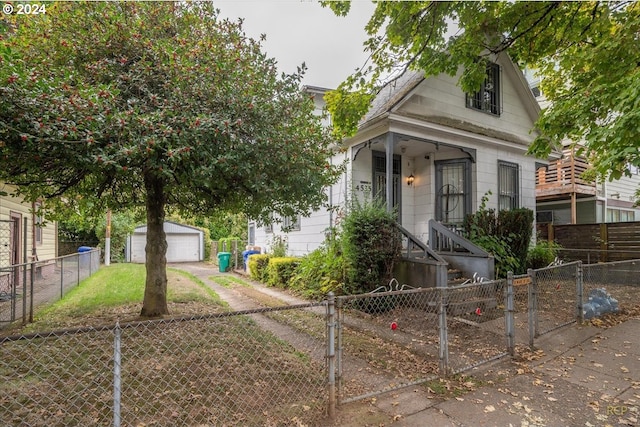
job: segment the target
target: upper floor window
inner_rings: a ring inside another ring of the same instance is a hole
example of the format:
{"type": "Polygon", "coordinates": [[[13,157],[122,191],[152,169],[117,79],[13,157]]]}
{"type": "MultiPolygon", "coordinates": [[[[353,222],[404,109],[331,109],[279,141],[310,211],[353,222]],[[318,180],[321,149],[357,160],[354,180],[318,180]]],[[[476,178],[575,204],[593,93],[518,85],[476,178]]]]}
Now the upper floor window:
{"type": "Polygon", "coordinates": [[[519,206],[519,165],[512,163],[500,161],[498,163],[498,210],[508,210],[517,209],[519,206]]]}
{"type": "Polygon", "coordinates": [[[495,115],[500,115],[500,67],[494,63],[489,63],[487,66],[485,79],[479,91],[471,94],[466,94],[466,101],[467,107],[495,115]]]}

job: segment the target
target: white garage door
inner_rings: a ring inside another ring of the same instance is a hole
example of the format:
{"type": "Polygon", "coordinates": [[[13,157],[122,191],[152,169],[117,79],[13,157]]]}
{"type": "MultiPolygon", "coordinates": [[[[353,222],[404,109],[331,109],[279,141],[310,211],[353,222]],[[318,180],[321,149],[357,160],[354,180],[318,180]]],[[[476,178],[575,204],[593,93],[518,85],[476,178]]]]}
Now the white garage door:
{"type": "MultiPolygon", "coordinates": [[[[167,243],[168,245],[166,257],[168,262],[196,262],[200,260],[200,243],[198,234],[167,234],[167,243]]],[[[146,259],[145,253],[146,239],[146,234],[134,234],[131,239],[131,262],[136,263],[144,263],[146,259]]]]}
{"type": "Polygon", "coordinates": [[[199,261],[200,257],[199,258],[200,247],[198,234],[167,234],[167,241],[168,245],[167,252],[167,262],[182,262],[199,261]]]}
{"type": "Polygon", "coordinates": [[[136,263],[144,263],[146,259],[145,251],[146,241],[146,234],[134,234],[131,238],[131,262],[136,263]]]}

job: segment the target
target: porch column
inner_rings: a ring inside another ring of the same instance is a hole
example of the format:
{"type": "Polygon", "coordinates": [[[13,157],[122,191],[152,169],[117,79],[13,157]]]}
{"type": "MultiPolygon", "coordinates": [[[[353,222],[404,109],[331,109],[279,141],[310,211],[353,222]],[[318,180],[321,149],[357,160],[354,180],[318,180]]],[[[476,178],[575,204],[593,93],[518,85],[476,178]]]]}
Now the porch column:
{"type": "Polygon", "coordinates": [[[393,154],[395,142],[394,135],[392,132],[388,132],[385,143],[386,154],[385,158],[386,164],[386,203],[387,211],[390,212],[393,210],[393,154]]]}

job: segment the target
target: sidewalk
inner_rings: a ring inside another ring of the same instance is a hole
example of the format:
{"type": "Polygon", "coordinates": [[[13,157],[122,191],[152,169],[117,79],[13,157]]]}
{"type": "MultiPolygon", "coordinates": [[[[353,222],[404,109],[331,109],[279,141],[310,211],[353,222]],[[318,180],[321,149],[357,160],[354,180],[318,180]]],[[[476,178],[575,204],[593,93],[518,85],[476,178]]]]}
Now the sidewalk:
{"type": "MultiPolygon", "coordinates": [[[[609,329],[601,329],[589,326],[570,325],[537,340],[536,347],[544,352],[540,359],[523,364],[516,375],[509,378],[504,382],[487,385],[460,397],[441,402],[428,395],[424,388],[414,387],[380,396],[374,400],[370,399],[369,407],[361,409],[368,418],[358,418],[372,421],[371,426],[388,425],[407,427],[440,426],[627,426],[640,425],[640,319],[633,319],[609,329]]],[[[504,360],[490,367],[477,369],[469,374],[480,377],[489,370],[499,374],[501,369],[513,368],[514,361],[504,360]]],[[[349,412],[348,404],[340,412],[349,412]]]]}

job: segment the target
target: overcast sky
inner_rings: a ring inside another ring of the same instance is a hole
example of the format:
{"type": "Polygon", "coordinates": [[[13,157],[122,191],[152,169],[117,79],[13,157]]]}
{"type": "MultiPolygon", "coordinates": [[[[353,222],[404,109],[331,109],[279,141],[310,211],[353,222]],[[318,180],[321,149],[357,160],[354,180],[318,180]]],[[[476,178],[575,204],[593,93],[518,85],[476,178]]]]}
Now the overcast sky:
{"type": "Polygon", "coordinates": [[[338,17],[329,8],[324,8],[317,2],[294,0],[221,0],[214,3],[220,9],[222,16],[231,19],[244,18],[244,29],[248,36],[257,39],[262,34],[266,34],[267,38],[263,45],[263,50],[271,57],[276,59],[282,72],[293,73],[302,62],[306,63],[308,69],[303,82],[306,85],[334,88],[357,68],[361,66],[366,59],[362,44],[367,38],[364,28],[374,9],[374,5],[368,0],[357,0],[352,2],[351,11],[347,17],[338,17]]]}

